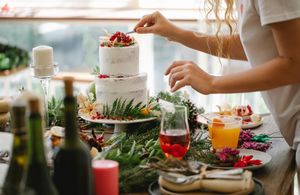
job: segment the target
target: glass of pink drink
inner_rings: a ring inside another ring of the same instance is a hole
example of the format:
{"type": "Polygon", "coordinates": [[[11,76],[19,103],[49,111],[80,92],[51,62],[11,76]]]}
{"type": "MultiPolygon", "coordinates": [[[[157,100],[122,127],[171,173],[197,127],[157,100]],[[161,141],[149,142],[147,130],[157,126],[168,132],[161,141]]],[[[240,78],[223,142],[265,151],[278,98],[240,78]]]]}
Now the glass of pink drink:
{"type": "Polygon", "coordinates": [[[168,158],[172,156],[178,159],[182,159],[188,150],[190,145],[190,133],[187,118],[187,111],[186,107],[182,106],[175,106],[175,108],[174,112],[168,112],[164,110],[162,110],[162,115],[160,135],[160,146],[165,156],[168,158]]]}

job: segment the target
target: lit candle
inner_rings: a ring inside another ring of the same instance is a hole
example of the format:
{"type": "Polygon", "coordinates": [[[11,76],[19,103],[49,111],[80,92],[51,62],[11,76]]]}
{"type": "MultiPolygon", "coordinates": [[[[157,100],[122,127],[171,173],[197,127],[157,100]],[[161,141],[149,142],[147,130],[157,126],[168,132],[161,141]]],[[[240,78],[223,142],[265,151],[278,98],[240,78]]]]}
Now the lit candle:
{"type": "Polygon", "coordinates": [[[36,66],[50,66],[54,65],[53,54],[53,49],[52,47],[41,45],[43,46],[40,46],[33,48],[33,65],[36,66]]]}
{"type": "Polygon", "coordinates": [[[95,195],[117,195],[119,194],[119,190],[118,173],[119,172],[118,167],[118,162],[110,160],[94,160],[92,164],[94,177],[95,195]]]}

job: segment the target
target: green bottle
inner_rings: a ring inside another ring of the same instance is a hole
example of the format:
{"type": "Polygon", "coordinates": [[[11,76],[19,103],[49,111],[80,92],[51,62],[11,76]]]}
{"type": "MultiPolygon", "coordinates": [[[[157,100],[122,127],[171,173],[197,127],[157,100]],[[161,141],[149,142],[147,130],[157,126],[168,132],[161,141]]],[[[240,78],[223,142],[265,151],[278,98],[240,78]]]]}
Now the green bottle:
{"type": "Polygon", "coordinates": [[[44,150],[43,138],[42,119],[40,112],[40,103],[37,98],[33,98],[29,100],[30,113],[29,116],[29,133],[28,156],[28,163],[27,172],[25,176],[25,194],[32,195],[56,195],[58,194],[52,182],[47,165],[44,150]]]}
{"type": "Polygon", "coordinates": [[[13,142],[12,154],[9,167],[2,190],[2,195],[16,195],[20,194],[20,186],[24,171],[27,164],[27,130],[26,126],[25,117],[26,106],[24,102],[15,102],[12,107],[11,112],[12,123],[11,124],[11,131],[14,135],[13,142]]]}
{"type": "Polygon", "coordinates": [[[65,87],[64,110],[65,132],[65,140],[62,146],[58,152],[54,161],[54,172],[53,179],[56,187],[60,195],[92,195],[94,190],[93,185],[92,173],[91,166],[91,157],[87,146],[79,139],[77,125],[77,103],[76,99],[73,95],[73,78],[69,77],[64,78],[65,87]]]}

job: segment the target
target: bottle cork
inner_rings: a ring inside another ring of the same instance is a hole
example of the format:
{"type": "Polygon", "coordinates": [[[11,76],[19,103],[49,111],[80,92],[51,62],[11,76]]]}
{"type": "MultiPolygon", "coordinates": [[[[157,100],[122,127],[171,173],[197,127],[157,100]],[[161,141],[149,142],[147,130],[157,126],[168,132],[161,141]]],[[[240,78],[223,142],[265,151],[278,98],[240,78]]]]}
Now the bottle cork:
{"type": "Polygon", "coordinates": [[[40,103],[38,98],[32,98],[29,100],[29,104],[30,112],[33,113],[39,113],[40,111],[40,103]]]}
{"type": "Polygon", "coordinates": [[[65,96],[73,96],[73,86],[74,78],[72,77],[64,77],[63,81],[64,79],[65,91],[65,96]]]}
{"type": "Polygon", "coordinates": [[[12,128],[14,129],[18,129],[22,128],[26,126],[25,121],[26,106],[25,102],[21,101],[17,102],[14,102],[11,109],[12,124],[12,128]]]}

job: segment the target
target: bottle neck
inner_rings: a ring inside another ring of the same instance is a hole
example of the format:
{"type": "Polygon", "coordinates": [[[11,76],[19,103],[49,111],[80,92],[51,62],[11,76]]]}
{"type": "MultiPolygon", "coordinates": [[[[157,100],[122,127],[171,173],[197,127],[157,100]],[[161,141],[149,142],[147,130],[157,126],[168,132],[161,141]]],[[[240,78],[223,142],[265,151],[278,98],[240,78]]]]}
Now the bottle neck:
{"type": "Polygon", "coordinates": [[[72,96],[66,96],[64,99],[64,105],[65,113],[64,111],[65,125],[65,146],[67,147],[71,147],[75,145],[79,144],[79,139],[77,129],[77,104],[76,99],[72,96]]]}
{"type": "Polygon", "coordinates": [[[42,116],[38,113],[31,113],[29,117],[29,148],[28,146],[29,152],[29,163],[39,162],[40,163],[46,163],[44,148],[43,139],[42,116]]]}
{"type": "Polygon", "coordinates": [[[22,128],[18,128],[18,130],[15,130],[13,142],[12,157],[12,159],[19,158],[19,156],[27,155],[26,154],[27,150],[27,146],[28,142],[27,141],[27,137],[26,128],[24,127],[22,128]]]}

